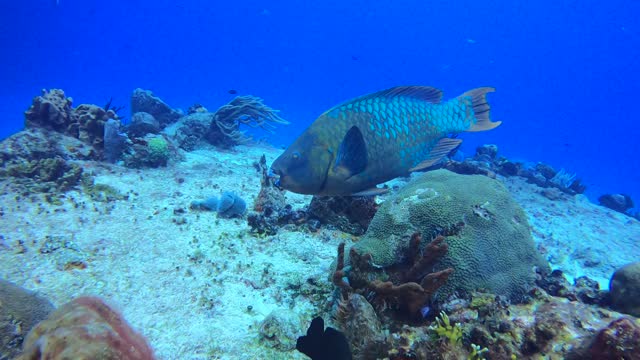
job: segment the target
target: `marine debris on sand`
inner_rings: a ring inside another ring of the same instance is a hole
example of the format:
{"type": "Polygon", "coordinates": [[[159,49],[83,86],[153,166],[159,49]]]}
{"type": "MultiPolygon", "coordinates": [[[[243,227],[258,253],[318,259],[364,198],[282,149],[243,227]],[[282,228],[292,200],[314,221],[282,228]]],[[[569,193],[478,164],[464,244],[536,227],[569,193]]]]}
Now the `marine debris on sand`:
{"type": "MultiPolygon", "coordinates": [[[[587,201],[577,180],[543,164],[522,164],[500,157],[495,146],[482,147],[473,158],[453,160],[438,165],[445,168],[388,182],[389,194],[373,198],[317,198],[280,191],[269,176],[268,167],[283,151],[261,143],[235,144],[232,150],[215,147],[204,139],[214,117],[202,107],[185,116],[141,89],[131,124],[118,127],[116,135],[127,134],[121,154],[114,161],[105,155],[104,125],[118,117],[91,105],[74,107],[62,91],[51,91],[37,98],[28,113],[27,129],[0,142],[0,358],[13,358],[24,348],[23,359],[51,351],[43,345],[60,344],[54,328],[74,335],[86,352],[98,347],[117,355],[129,351],[144,359],[308,359],[294,348],[317,317],[348,340],[349,355],[342,346],[340,354],[358,359],[518,359],[535,358],[598,359],[640,354],[640,295],[640,270],[640,222],[628,215],[587,201]],[[99,337],[90,331],[94,326],[104,330],[99,337]],[[184,130],[191,124],[200,124],[191,132],[184,130]]],[[[64,343],[69,354],[77,350],[78,343],[64,343]]]]}

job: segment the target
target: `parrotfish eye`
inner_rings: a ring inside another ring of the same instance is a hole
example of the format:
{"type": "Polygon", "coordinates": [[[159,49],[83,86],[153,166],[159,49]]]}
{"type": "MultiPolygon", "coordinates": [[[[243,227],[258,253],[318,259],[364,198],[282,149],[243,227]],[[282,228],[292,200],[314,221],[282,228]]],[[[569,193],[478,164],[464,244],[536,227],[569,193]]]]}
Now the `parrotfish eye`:
{"type": "Polygon", "coordinates": [[[292,158],[295,160],[299,160],[301,156],[299,152],[296,151],[292,153],[292,158]]]}

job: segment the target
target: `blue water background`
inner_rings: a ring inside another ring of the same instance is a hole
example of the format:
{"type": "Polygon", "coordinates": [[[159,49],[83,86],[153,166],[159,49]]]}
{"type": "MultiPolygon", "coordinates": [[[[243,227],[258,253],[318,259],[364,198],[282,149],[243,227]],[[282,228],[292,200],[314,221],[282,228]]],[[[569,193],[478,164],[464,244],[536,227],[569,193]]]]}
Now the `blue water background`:
{"type": "Polygon", "coordinates": [[[471,156],[478,143],[497,143],[503,155],[516,160],[543,161],[578,174],[588,186],[591,198],[605,192],[627,192],[640,201],[640,170],[638,133],[640,85],[640,2],[615,0],[537,1],[382,1],[376,0],[274,1],[58,0],[1,1],[0,12],[0,77],[1,139],[23,128],[23,112],[42,88],[62,88],[76,103],[104,104],[113,95],[115,104],[128,105],[133,88],[150,89],[172,106],[185,109],[197,102],[213,110],[232,98],[228,90],[260,96],[293,124],[270,139],[277,145],[287,145],[324,110],[351,97],[401,84],[423,84],[442,88],[450,98],[477,86],[496,86],[497,92],[490,97],[493,119],[504,121],[499,129],[485,133],[465,134],[465,153],[471,156]]]}

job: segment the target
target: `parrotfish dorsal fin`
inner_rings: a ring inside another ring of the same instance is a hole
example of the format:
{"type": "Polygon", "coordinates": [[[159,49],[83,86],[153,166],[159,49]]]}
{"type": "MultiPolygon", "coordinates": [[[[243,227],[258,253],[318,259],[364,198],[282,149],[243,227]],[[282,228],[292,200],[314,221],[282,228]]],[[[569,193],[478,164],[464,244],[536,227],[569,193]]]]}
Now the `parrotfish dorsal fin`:
{"type": "Polygon", "coordinates": [[[348,178],[365,170],[368,162],[366,144],[361,131],[357,126],[352,126],[347,133],[340,144],[335,163],[334,170],[337,174],[341,174],[343,178],[348,178]]]}
{"type": "Polygon", "coordinates": [[[322,116],[328,116],[334,118],[336,118],[342,109],[341,108],[346,105],[372,99],[402,97],[409,97],[422,100],[434,104],[440,103],[443,95],[442,91],[434,87],[422,86],[398,86],[359,97],[358,97],[345,102],[326,111],[322,116]]]}
{"type": "Polygon", "coordinates": [[[385,97],[389,98],[402,96],[405,97],[409,97],[418,99],[432,103],[440,103],[443,95],[441,90],[433,87],[425,86],[398,86],[363,96],[351,101],[359,101],[371,98],[376,98],[385,97]]]}
{"type": "Polygon", "coordinates": [[[446,138],[442,138],[430,152],[428,158],[424,160],[408,171],[412,171],[411,172],[425,169],[433,165],[462,143],[462,140],[458,139],[446,138]]]}

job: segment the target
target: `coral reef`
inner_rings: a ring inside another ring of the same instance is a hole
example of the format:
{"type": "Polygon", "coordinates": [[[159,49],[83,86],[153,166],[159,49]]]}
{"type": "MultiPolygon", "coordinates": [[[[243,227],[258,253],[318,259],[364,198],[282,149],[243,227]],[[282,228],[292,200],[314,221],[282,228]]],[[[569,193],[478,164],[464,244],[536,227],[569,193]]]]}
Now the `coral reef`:
{"type": "Polygon", "coordinates": [[[406,239],[416,231],[426,236],[446,235],[449,248],[447,254],[435,265],[435,271],[451,268],[455,269],[449,280],[439,291],[438,298],[443,299],[454,293],[465,294],[482,287],[498,295],[504,295],[513,300],[521,300],[530,287],[534,285],[535,274],[532,270],[534,266],[546,270],[549,266],[536,249],[531,236],[526,215],[500,182],[483,176],[463,176],[444,170],[438,170],[425,174],[408,184],[391,199],[387,200],[377,212],[366,234],[354,247],[360,254],[371,254],[374,265],[388,267],[405,261],[409,243],[406,239]]]}
{"type": "Polygon", "coordinates": [[[54,89],[50,91],[43,90],[43,94],[35,98],[31,106],[25,113],[25,124],[27,128],[42,128],[55,131],[60,133],[74,137],[92,146],[97,150],[101,151],[103,147],[104,131],[104,124],[110,119],[118,119],[117,115],[113,110],[105,109],[95,105],[84,104],[72,109],[72,99],[66,97],[63,91],[58,89],[54,89]]]}
{"type": "Polygon", "coordinates": [[[18,360],[53,359],[113,359],[150,360],[154,359],[153,351],[142,336],[137,333],[129,326],[121,315],[99,298],[93,297],[80,297],[65,305],[54,312],[45,320],[32,329],[24,342],[24,351],[18,360]]]}
{"type": "Polygon", "coordinates": [[[498,174],[505,176],[520,176],[526,178],[528,182],[533,183],[543,188],[554,188],[571,195],[584,193],[586,188],[574,174],[569,173],[563,169],[557,171],[549,165],[542,163],[538,163],[533,165],[519,162],[513,162],[506,158],[498,155],[498,147],[493,144],[478,147],[473,158],[461,159],[452,159],[442,165],[447,169],[456,173],[470,175],[474,174],[483,175],[493,178],[498,174]]]}
{"type": "Polygon", "coordinates": [[[638,317],[640,317],[640,261],[626,265],[615,271],[610,282],[610,290],[612,307],[618,311],[638,317]]]}
{"type": "Polygon", "coordinates": [[[68,133],[70,126],[75,123],[72,106],[73,98],[66,97],[64,91],[57,89],[53,89],[49,91],[42,89],[42,95],[34,98],[31,107],[25,113],[25,127],[30,128],[39,127],[52,130],[63,133],[68,133]]]}
{"type": "Polygon", "coordinates": [[[313,218],[317,219],[323,224],[329,224],[337,228],[342,231],[358,236],[363,235],[367,229],[376,212],[378,207],[374,197],[370,196],[366,197],[340,196],[336,197],[322,197],[314,196],[309,205],[307,211],[309,218],[313,218]]]}
{"type": "Polygon", "coordinates": [[[46,318],[54,309],[53,305],[47,300],[34,293],[5,280],[0,279],[0,359],[13,359],[18,356],[22,348],[23,341],[28,332],[38,323],[46,318]]]}
{"type": "Polygon", "coordinates": [[[144,112],[150,114],[158,123],[160,128],[163,129],[168,125],[177,121],[183,114],[180,112],[171,108],[163,101],[154,95],[151,91],[138,88],[134,90],[131,100],[131,111],[134,117],[137,112],[144,112]]]}
{"type": "Polygon", "coordinates": [[[246,142],[250,139],[240,128],[241,124],[253,127],[259,127],[268,132],[272,133],[275,128],[275,124],[290,124],[276,113],[277,111],[265,105],[260,98],[252,96],[238,96],[225,105],[219,108],[214,114],[214,118],[206,135],[206,139],[213,145],[224,148],[229,148],[246,142]]]}

